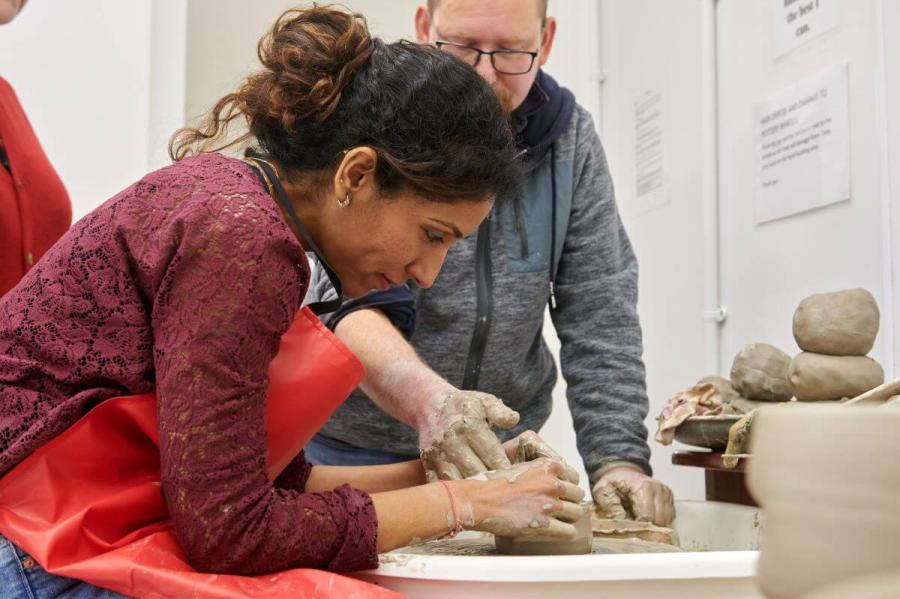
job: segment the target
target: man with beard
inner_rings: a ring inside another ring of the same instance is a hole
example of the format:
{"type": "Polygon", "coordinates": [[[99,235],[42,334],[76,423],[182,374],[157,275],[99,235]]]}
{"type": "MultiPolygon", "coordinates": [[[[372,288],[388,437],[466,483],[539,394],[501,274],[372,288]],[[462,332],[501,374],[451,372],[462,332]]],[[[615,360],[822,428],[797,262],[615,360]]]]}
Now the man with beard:
{"type": "MultiPolygon", "coordinates": [[[[518,197],[494,212],[473,237],[448,247],[456,233],[445,226],[423,231],[423,243],[443,243],[448,253],[443,271],[431,289],[400,286],[346,304],[327,321],[337,334],[364,362],[368,377],[307,447],[307,457],[315,463],[356,465],[402,461],[421,453],[433,477],[460,478],[506,465],[518,448],[500,444],[490,425],[508,429],[500,435],[508,439],[525,430],[539,430],[549,417],[557,369],[541,333],[546,305],[562,344],[560,355],[577,441],[594,497],[609,517],[639,519],[666,526],[675,517],[671,489],[652,478],[644,419],[648,411],[640,325],[636,309],[638,264],[616,208],[613,186],[603,150],[589,114],[570,93],[540,69],[550,55],[557,22],[546,14],[546,0],[430,0],[414,16],[418,40],[440,48],[472,66],[493,88],[510,115],[528,178],[518,197]]],[[[533,446],[519,449],[528,453],[553,453],[535,434],[533,446]]],[[[387,280],[398,283],[412,277],[405,272],[384,272],[387,280]]]]}

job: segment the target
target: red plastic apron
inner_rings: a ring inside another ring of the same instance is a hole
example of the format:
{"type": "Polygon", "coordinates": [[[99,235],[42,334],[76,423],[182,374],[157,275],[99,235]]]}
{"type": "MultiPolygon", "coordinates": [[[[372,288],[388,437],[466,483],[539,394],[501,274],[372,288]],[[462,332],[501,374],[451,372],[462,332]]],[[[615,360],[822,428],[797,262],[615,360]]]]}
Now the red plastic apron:
{"type": "MultiPolygon", "coordinates": [[[[399,595],[371,584],[326,571],[311,569],[295,569],[257,577],[205,574],[191,569],[174,535],[161,490],[155,394],[106,399],[58,437],[43,446],[0,479],[0,531],[53,574],[75,578],[131,596],[158,598],[166,597],[253,598],[286,597],[395,598],[399,595]]],[[[295,456],[362,379],[365,370],[353,354],[330,333],[308,309],[301,310],[284,336],[269,369],[270,382],[267,394],[268,468],[272,480],[295,456]]]]}

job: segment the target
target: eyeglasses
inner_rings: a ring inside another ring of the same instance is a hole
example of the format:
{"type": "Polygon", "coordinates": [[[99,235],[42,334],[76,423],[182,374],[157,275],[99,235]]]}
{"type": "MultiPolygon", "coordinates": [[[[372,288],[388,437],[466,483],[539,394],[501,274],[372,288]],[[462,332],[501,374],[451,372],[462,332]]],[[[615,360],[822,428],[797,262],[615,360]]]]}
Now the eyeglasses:
{"type": "Polygon", "coordinates": [[[473,67],[477,66],[483,54],[490,57],[493,68],[499,73],[515,75],[528,73],[532,69],[535,58],[539,55],[537,51],[533,52],[510,50],[503,50],[485,51],[481,49],[443,40],[435,40],[434,44],[441,50],[454,56],[473,67]]]}

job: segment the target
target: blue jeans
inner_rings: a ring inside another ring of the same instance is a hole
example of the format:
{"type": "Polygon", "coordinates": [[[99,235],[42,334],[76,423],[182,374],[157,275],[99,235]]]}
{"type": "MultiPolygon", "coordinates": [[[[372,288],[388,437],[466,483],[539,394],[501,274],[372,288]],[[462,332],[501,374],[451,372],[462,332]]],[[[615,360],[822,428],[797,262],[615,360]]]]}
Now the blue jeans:
{"type": "Polygon", "coordinates": [[[94,586],[79,580],[60,576],[48,573],[31,557],[13,544],[5,537],[0,534],[0,589],[3,599],[120,599],[124,596],[106,589],[94,586]]]}
{"type": "Polygon", "coordinates": [[[389,464],[418,459],[419,455],[407,455],[391,453],[376,450],[352,447],[352,446],[327,442],[318,437],[316,437],[309,441],[305,448],[305,457],[311,464],[320,465],[364,466],[389,464]]]}

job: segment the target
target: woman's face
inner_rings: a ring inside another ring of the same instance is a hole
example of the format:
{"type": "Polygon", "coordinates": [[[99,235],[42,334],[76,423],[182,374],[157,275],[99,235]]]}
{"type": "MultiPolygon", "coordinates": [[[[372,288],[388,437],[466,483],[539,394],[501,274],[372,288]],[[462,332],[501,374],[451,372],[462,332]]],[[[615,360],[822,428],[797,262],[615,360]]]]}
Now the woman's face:
{"type": "Polygon", "coordinates": [[[327,260],[341,280],[346,296],[357,297],[373,290],[383,290],[410,280],[425,289],[434,283],[451,245],[474,232],[490,211],[493,203],[491,197],[480,201],[441,202],[429,201],[406,191],[386,198],[379,193],[373,179],[375,154],[348,155],[335,177],[335,187],[331,198],[326,197],[319,208],[314,239],[327,260]],[[342,208],[337,199],[346,200],[347,192],[350,196],[350,204],[342,208]]]}
{"type": "Polygon", "coordinates": [[[342,281],[344,294],[350,297],[358,297],[374,290],[382,290],[411,281],[420,287],[432,287],[451,245],[475,232],[491,210],[493,198],[487,197],[479,201],[438,202],[417,196],[410,190],[384,196],[375,182],[375,168],[380,157],[371,147],[357,147],[346,152],[329,185],[312,201],[303,199],[303,184],[289,184],[288,193],[305,226],[331,267],[342,281]]]}

